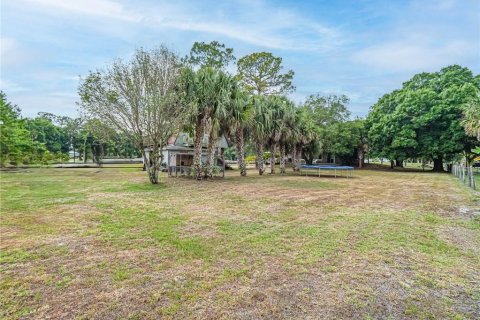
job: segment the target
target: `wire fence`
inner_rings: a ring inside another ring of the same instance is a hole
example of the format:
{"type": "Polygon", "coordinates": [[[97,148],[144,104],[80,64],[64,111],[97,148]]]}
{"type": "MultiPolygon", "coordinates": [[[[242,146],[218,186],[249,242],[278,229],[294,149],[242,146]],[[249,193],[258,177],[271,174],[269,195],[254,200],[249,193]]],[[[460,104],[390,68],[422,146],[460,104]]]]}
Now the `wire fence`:
{"type": "Polygon", "coordinates": [[[475,185],[479,182],[475,182],[480,176],[480,171],[472,166],[468,166],[456,164],[452,166],[452,173],[460,180],[466,185],[467,185],[474,190],[477,190],[478,186],[475,185]]]}

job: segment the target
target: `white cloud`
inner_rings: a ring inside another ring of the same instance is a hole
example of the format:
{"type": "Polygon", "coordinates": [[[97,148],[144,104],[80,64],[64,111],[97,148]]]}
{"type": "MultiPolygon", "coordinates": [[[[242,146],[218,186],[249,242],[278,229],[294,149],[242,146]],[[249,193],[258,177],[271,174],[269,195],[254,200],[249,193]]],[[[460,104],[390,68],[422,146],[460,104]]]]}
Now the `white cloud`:
{"type": "Polygon", "coordinates": [[[477,53],[476,45],[465,41],[454,41],[440,45],[425,43],[420,43],[417,41],[399,40],[371,46],[361,50],[352,57],[354,61],[385,72],[411,72],[432,71],[451,64],[460,64],[464,61],[473,58],[477,53]]]}
{"type": "Polygon", "coordinates": [[[8,37],[2,37],[0,40],[1,45],[0,46],[0,50],[1,68],[4,69],[13,66],[19,65],[31,60],[33,56],[23,49],[16,39],[8,37]]]}
{"type": "Polygon", "coordinates": [[[185,54],[193,41],[210,41],[215,39],[234,49],[237,56],[260,50],[272,51],[283,58],[286,69],[294,69],[297,91],[290,96],[297,102],[303,101],[308,94],[319,92],[347,93],[352,99],[352,110],[364,109],[384,93],[395,89],[415,73],[423,71],[435,71],[449,64],[458,63],[469,67],[477,74],[480,70],[479,13],[480,1],[438,0],[434,1],[412,0],[400,2],[360,1],[347,6],[340,4],[316,4],[317,12],[304,11],[309,5],[297,6],[295,1],[278,3],[273,0],[194,1],[190,0],[16,0],[2,2],[2,36],[7,37],[1,39],[2,87],[12,92],[12,101],[20,105],[29,116],[41,110],[74,115],[78,77],[91,68],[101,67],[116,57],[129,57],[136,46],[150,47],[162,42],[177,49],[181,55],[185,54]]]}
{"type": "MultiPolygon", "coordinates": [[[[188,31],[204,32],[221,35],[248,43],[254,45],[276,49],[289,50],[325,50],[329,48],[330,43],[324,43],[318,39],[306,39],[309,33],[306,25],[297,29],[304,29],[303,34],[297,35],[297,38],[293,37],[285,37],[277,32],[273,26],[272,30],[255,30],[241,25],[217,23],[213,22],[192,22],[175,20],[177,21],[173,21],[163,22],[162,26],[188,31]]],[[[289,34],[297,33],[296,29],[284,31],[285,34],[289,34]]]]}
{"type": "Polygon", "coordinates": [[[275,49],[312,51],[327,50],[339,44],[341,38],[339,32],[333,28],[311,20],[291,9],[269,6],[261,1],[257,1],[252,5],[244,3],[225,5],[219,9],[217,13],[207,10],[205,3],[182,3],[170,4],[166,7],[161,6],[161,10],[149,7],[149,12],[142,21],[153,28],[160,29],[169,28],[179,30],[214,34],[245,42],[257,46],[275,49]]]}
{"type": "Polygon", "coordinates": [[[35,117],[40,112],[51,112],[59,115],[78,116],[77,110],[78,108],[75,103],[79,99],[70,92],[61,93],[61,92],[46,93],[42,92],[13,92],[11,93],[7,92],[8,100],[17,105],[21,108],[23,117],[35,117]]]}
{"type": "Polygon", "coordinates": [[[25,91],[28,89],[20,84],[4,79],[0,79],[0,90],[1,90],[7,93],[14,92],[20,92],[25,91]]]}
{"type": "Polygon", "coordinates": [[[4,37],[3,36],[0,40],[1,41],[0,52],[0,53],[2,57],[9,54],[14,50],[17,45],[15,39],[4,37]]]}
{"type": "Polygon", "coordinates": [[[79,1],[75,0],[25,0],[31,5],[44,8],[48,10],[53,10],[60,11],[64,13],[81,15],[105,17],[129,21],[139,21],[140,17],[126,10],[123,5],[117,2],[109,0],[83,0],[79,1]]]}
{"type": "MultiPolygon", "coordinates": [[[[146,28],[159,31],[170,29],[212,34],[226,37],[254,45],[275,49],[292,50],[325,51],[339,44],[341,38],[338,31],[333,28],[311,20],[297,13],[291,9],[273,8],[259,0],[252,5],[229,3],[221,4],[219,10],[211,10],[206,2],[181,2],[157,3],[145,5],[135,3],[135,6],[112,0],[22,0],[29,6],[29,10],[40,11],[45,14],[61,18],[68,18],[70,22],[88,24],[88,28],[102,28],[111,32],[117,32],[121,30],[130,31],[131,25],[126,26],[121,22],[129,22],[135,24],[139,28],[146,28]],[[99,22],[91,24],[91,18],[99,22]],[[118,28],[111,29],[112,23],[118,28]],[[73,20],[76,16],[83,19],[73,20]]],[[[16,5],[22,5],[20,0],[16,5]]]]}

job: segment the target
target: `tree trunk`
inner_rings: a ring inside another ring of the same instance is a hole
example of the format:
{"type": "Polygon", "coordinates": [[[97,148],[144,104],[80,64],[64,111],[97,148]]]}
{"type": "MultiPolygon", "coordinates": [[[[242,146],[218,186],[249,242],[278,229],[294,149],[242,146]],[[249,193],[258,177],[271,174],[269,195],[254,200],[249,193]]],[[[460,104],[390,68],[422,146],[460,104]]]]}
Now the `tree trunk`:
{"type": "Polygon", "coordinates": [[[243,128],[239,125],[236,129],[235,135],[236,141],[236,153],[238,165],[240,170],[240,174],[241,176],[245,176],[247,175],[244,157],[244,139],[243,128]]]}
{"type": "Polygon", "coordinates": [[[97,164],[97,166],[101,166],[101,160],[103,156],[103,145],[102,143],[94,142],[93,145],[93,157],[92,157],[95,164],[97,164]]]}
{"type": "Polygon", "coordinates": [[[226,168],[225,161],[224,150],[222,147],[220,150],[221,152],[220,157],[221,155],[222,167],[222,178],[226,177],[225,176],[225,172],[226,168]]]}
{"type": "Polygon", "coordinates": [[[438,158],[433,160],[434,164],[433,171],[438,172],[442,172],[444,171],[443,164],[443,160],[442,158],[438,158]]]}
{"type": "Polygon", "coordinates": [[[292,163],[293,171],[295,172],[297,168],[296,169],[297,165],[296,163],[297,159],[297,145],[295,144],[293,145],[292,156],[292,163]]]}
{"type": "Polygon", "coordinates": [[[390,160],[390,168],[393,169],[394,169],[394,164],[396,163],[392,160],[390,160]]]}
{"type": "Polygon", "coordinates": [[[395,166],[397,167],[401,167],[401,168],[405,167],[403,165],[403,160],[401,159],[396,159],[395,162],[395,166]]]}
{"type": "Polygon", "coordinates": [[[259,172],[259,175],[263,175],[265,169],[264,166],[264,162],[263,158],[264,154],[264,146],[262,142],[258,140],[256,142],[256,158],[257,168],[259,172]]]}
{"type": "Polygon", "coordinates": [[[143,158],[143,167],[142,171],[146,171],[147,167],[147,164],[148,160],[146,154],[146,153],[143,147],[142,146],[141,153],[141,154],[143,158]]]}
{"type": "Polygon", "coordinates": [[[158,147],[154,147],[152,151],[150,152],[146,167],[147,167],[147,172],[149,179],[152,184],[158,184],[158,177],[160,169],[160,164],[162,160],[162,156],[159,151],[158,147]]]}
{"type": "Polygon", "coordinates": [[[193,167],[195,178],[198,180],[202,179],[202,143],[204,134],[205,126],[205,119],[203,118],[201,119],[197,119],[197,121],[195,131],[194,152],[193,167]]]}
{"type": "Polygon", "coordinates": [[[213,178],[213,169],[216,164],[215,161],[215,154],[218,138],[217,129],[216,131],[212,124],[210,129],[209,138],[208,137],[207,155],[207,159],[205,177],[208,178],[213,178]]]}
{"type": "Polygon", "coordinates": [[[282,143],[280,145],[280,173],[286,173],[285,166],[285,153],[286,153],[285,149],[285,145],[286,144],[282,143]]]}
{"type": "Polygon", "coordinates": [[[360,148],[358,150],[358,158],[359,162],[358,163],[358,167],[361,169],[363,166],[364,157],[363,150],[364,149],[360,148]]]}
{"type": "Polygon", "coordinates": [[[277,143],[273,143],[271,147],[270,164],[270,174],[275,174],[275,156],[277,147],[277,143]]]}
{"type": "Polygon", "coordinates": [[[87,161],[87,151],[86,147],[87,141],[87,137],[85,137],[84,142],[84,151],[83,160],[85,164],[87,161]]]}
{"type": "Polygon", "coordinates": [[[300,171],[301,162],[302,154],[302,149],[301,145],[297,145],[296,148],[295,157],[295,161],[294,165],[295,171],[300,171]]]}
{"type": "Polygon", "coordinates": [[[153,163],[148,166],[147,171],[149,178],[150,182],[153,184],[158,184],[158,175],[159,171],[158,164],[153,163]]]}

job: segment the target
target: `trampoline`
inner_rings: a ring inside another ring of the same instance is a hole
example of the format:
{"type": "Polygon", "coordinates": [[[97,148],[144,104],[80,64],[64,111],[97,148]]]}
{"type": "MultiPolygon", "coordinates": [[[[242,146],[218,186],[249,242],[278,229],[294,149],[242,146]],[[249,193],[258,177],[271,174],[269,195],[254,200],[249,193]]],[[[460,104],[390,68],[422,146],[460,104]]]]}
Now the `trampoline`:
{"type": "Polygon", "coordinates": [[[301,175],[303,171],[307,177],[309,172],[314,172],[320,177],[323,170],[323,174],[326,175],[325,171],[330,172],[334,171],[333,172],[333,173],[335,177],[339,176],[343,176],[344,173],[347,178],[348,178],[352,177],[354,168],[350,166],[346,166],[326,165],[302,165],[300,169],[300,173],[301,175]]]}

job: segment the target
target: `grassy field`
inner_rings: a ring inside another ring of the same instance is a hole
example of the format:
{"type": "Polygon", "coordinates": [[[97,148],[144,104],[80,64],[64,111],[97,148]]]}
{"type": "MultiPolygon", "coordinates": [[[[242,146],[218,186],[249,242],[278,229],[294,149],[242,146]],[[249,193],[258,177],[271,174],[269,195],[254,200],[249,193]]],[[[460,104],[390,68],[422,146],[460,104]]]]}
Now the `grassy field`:
{"type": "Polygon", "coordinates": [[[100,169],[33,169],[1,173],[0,318],[105,319],[151,319],[166,318],[241,319],[356,318],[365,319],[412,318],[473,319],[480,318],[480,199],[451,175],[417,172],[356,171],[353,179],[302,177],[291,174],[259,177],[252,170],[247,178],[238,177],[236,172],[230,172],[226,179],[200,182],[179,178],[164,178],[159,186],[148,185],[146,174],[135,168],[104,168],[100,169]]]}

